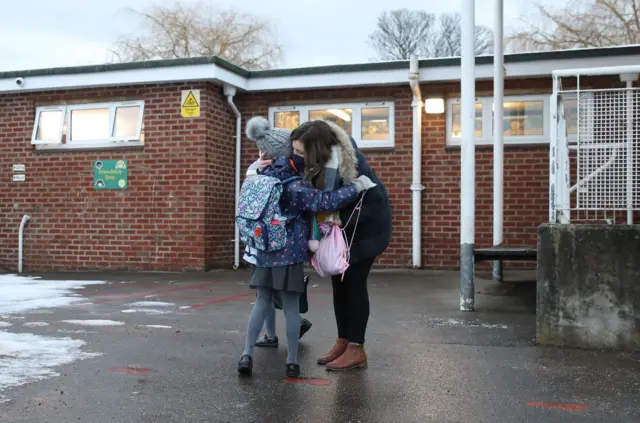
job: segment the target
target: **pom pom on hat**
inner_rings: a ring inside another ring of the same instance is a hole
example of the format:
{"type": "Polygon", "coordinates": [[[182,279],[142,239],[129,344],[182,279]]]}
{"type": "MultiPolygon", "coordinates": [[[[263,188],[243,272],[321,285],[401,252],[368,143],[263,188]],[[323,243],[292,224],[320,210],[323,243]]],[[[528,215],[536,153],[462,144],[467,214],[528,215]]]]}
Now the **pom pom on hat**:
{"type": "Polygon", "coordinates": [[[259,116],[255,116],[248,121],[246,125],[246,134],[248,138],[254,141],[264,137],[268,132],[272,128],[269,122],[266,118],[259,116]]]}
{"type": "Polygon", "coordinates": [[[246,125],[246,134],[248,138],[256,143],[260,151],[266,154],[268,158],[274,158],[278,156],[290,157],[292,153],[292,146],[290,138],[291,131],[284,128],[273,128],[267,119],[260,116],[250,118],[246,125]]]}

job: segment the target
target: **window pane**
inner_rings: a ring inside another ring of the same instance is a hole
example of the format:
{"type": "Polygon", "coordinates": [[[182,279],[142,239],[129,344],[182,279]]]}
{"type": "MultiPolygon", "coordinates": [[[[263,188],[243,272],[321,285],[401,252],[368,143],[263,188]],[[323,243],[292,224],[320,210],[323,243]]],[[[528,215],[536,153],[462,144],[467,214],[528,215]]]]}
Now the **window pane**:
{"type": "Polygon", "coordinates": [[[63,111],[59,110],[54,110],[52,111],[41,111],[35,140],[42,141],[60,142],[60,128],[63,111]]]}
{"type": "Polygon", "coordinates": [[[504,119],[503,132],[504,136],[540,136],[544,135],[544,101],[518,101],[516,102],[504,102],[504,119]]]}
{"type": "Polygon", "coordinates": [[[109,139],[109,109],[80,109],[71,111],[71,141],[77,141],[105,140],[109,139]]]}
{"type": "Polygon", "coordinates": [[[566,124],[566,130],[569,135],[577,135],[577,110],[578,112],[577,104],[577,100],[574,95],[574,98],[563,99],[564,109],[564,113],[566,124]]]}
{"type": "Polygon", "coordinates": [[[336,124],[346,131],[350,136],[352,133],[352,109],[328,109],[324,110],[309,110],[309,120],[324,120],[332,122],[336,124]]]}
{"type": "Polygon", "coordinates": [[[133,138],[137,136],[139,119],[141,110],[139,106],[134,106],[130,107],[117,107],[115,115],[115,120],[113,136],[116,137],[128,137],[133,138]]]}
{"type": "MultiPolygon", "coordinates": [[[[562,99],[564,106],[564,114],[567,134],[574,136],[578,134],[578,106],[577,95],[573,93],[565,93],[562,99]]],[[[581,102],[580,121],[583,132],[586,130],[590,116],[588,107],[590,104],[591,97],[586,93],[581,95],[581,102]]]]}
{"type": "MultiPolygon", "coordinates": [[[[452,108],[452,137],[461,137],[462,132],[461,123],[461,104],[454,104],[452,108]]],[[[475,128],[474,135],[477,137],[482,137],[483,133],[482,116],[482,104],[476,102],[475,107],[475,128]]]]}
{"type": "Polygon", "coordinates": [[[285,111],[281,112],[275,112],[274,117],[274,128],[283,128],[293,130],[297,128],[300,124],[300,115],[298,111],[285,111]]]}
{"type": "Polygon", "coordinates": [[[390,139],[390,112],[388,107],[381,107],[377,108],[362,108],[361,127],[361,138],[363,141],[370,140],[386,140],[390,139]]]}

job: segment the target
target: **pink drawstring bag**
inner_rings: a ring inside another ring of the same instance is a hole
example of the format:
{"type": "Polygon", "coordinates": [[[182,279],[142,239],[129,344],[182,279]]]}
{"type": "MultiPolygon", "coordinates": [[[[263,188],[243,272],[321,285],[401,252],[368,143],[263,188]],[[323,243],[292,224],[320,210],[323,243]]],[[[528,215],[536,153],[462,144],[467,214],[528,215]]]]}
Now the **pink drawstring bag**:
{"type": "Polygon", "coordinates": [[[337,275],[344,275],[349,266],[350,251],[359,219],[364,194],[354,209],[345,226],[347,226],[356,211],[358,213],[351,241],[349,243],[345,233],[338,223],[332,222],[323,222],[320,226],[320,230],[323,236],[319,243],[318,248],[311,261],[313,267],[321,278],[337,275]]]}

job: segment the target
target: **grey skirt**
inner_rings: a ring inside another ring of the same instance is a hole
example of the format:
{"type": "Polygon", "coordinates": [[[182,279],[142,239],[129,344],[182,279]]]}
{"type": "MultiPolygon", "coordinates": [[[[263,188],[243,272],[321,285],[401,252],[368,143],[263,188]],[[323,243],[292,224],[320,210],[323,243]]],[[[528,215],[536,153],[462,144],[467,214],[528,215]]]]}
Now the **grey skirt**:
{"type": "Polygon", "coordinates": [[[304,262],[299,264],[291,265],[284,267],[267,268],[263,267],[253,267],[249,285],[252,289],[259,287],[288,292],[304,293],[305,289],[304,278],[304,262]]]}

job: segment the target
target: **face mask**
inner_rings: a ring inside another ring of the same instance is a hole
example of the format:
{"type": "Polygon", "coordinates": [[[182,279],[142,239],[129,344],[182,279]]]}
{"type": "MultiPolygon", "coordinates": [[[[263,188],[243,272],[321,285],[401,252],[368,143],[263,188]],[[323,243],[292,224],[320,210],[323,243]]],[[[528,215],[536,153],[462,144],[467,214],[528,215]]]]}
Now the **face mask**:
{"type": "Polygon", "coordinates": [[[305,173],[304,172],[305,165],[304,158],[304,157],[294,154],[293,153],[291,160],[292,160],[295,167],[299,174],[305,173]]]}

